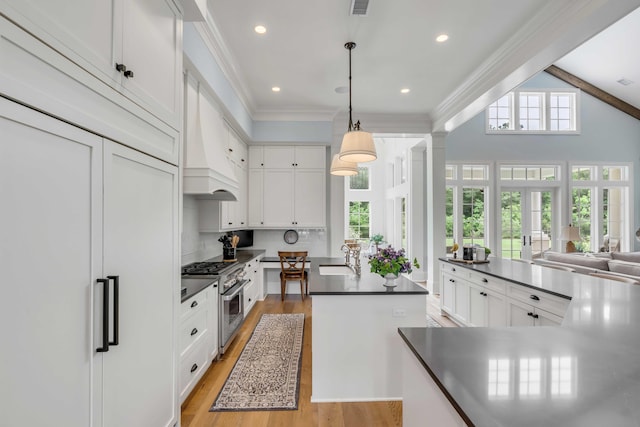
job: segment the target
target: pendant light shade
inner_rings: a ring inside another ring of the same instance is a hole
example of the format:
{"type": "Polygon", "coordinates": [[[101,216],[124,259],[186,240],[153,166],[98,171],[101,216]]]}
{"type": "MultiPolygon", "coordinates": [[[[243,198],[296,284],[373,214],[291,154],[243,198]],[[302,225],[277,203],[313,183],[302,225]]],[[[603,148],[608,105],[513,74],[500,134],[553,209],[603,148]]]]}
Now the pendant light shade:
{"type": "Polygon", "coordinates": [[[339,155],[339,160],[346,162],[358,163],[369,162],[377,159],[377,155],[373,138],[371,134],[360,129],[360,122],[353,123],[352,114],[352,106],[351,102],[352,98],[351,52],[357,45],[353,42],[349,42],[345,44],[345,48],[349,50],[349,121],[347,133],[344,135],[339,155]]]}
{"type": "Polygon", "coordinates": [[[358,130],[354,130],[346,133],[344,135],[339,156],[340,160],[348,162],[361,163],[376,160],[377,156],[374,142],[371,133],[358,130]]]}
{"type": "Polygon", "coordinates": [[[338,176],[352,176],[358,174],[358,167],[356,163],[349,162],[341,160],[340,159],[338,154],[333,156],[330,170],[330,174],[338,176]]]}

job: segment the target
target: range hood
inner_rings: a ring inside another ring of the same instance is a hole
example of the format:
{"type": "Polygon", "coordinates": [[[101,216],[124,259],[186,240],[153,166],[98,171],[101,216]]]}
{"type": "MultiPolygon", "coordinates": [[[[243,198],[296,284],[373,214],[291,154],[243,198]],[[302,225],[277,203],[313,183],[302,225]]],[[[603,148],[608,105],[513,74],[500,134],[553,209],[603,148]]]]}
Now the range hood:
{"type": "Polygon", "coordinates": [[[200,92],[199,83],[190,79],[185,88],[187,92],[187,104],[185,110],[186,124],[183,190],[184,194],[192,194],[199,195],[198,199],[210,199],[232,201],[238,201],[239,182],[225,153],[228,132],[221,114],[200,92]]]}

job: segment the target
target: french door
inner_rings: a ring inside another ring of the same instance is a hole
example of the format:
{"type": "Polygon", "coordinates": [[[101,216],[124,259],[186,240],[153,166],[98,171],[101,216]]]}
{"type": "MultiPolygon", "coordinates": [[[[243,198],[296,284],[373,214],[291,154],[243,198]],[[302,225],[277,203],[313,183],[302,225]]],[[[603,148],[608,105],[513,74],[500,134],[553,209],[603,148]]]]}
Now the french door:
{"type": "Polygon", "coordinates": [[[529,260],[541,257],[543,252],[551,248],[553,238],[552,233],[554,229],[554,201],[555,189],[551,188],[504,188],[501,192],[501,254],[503,258],[514,259],[524,259],[529,260]]]}

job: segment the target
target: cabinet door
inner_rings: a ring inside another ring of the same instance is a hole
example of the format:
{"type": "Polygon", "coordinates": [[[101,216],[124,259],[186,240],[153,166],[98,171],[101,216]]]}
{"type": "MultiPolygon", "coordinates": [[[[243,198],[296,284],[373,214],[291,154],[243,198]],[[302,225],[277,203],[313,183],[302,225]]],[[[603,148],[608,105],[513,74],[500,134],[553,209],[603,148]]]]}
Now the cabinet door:
{"type": "Polygon", "coordinates": [[[507,326],[506,313],[506,306],[505,297],[499,293],[485,290],[487,303],[487,326],[492,327],[502,327],[507,326]]]}
{"type": "Polygon", "coordinates": [[[239,184],[238,199],[236,202],[236,206],[234,218],[234,222],[236,223],[236,228],[246,228],[248,223],[247,215],[248,197],[248,185],[247,170],[244,164],[239,165],[237,163],[235,167],[236,176],[239,184]]]}
{"type": "Polygon", "coordinates": [[[299,227],[324,227],[326,223],[326,182],[327,176],[324,170],[296,170],[295,173],[294,209],[295,225],[299,227]]]}
{"type": "Polygon", "coordinates": [[[293,167],[295,162],[295,154],[293,146],[265,146],[263,149],[263,162],[265,168],[274,169],[281,169],[293,167]]]}
{"type": "Polygon", "coordinates": [[[249,164],[249,168],[261,168],[264,166],[263,157],[263,151],[264,151],[262,146],[251,146],[248,148],[249,164]]]}
{"type": "Polygon", "coordinates": [[[507,312],[507,326],[534,326],[533,317],[528,313],[533,313],[534,309],[531,306],[510,298],[506,298],[507,312]]]}
{"type": "Polygon", "coordinates": [[[119,345],[111,347],[108,353],[104,353],[103,365],[104,427],[137,426],[172,426],[177,420],[177,399],[176,368],[177,314],[180,309],[179,293],[178,224],[178,172],[176,167],[109,141],[105,141],[104,186],[104,273],[119,277],[119,345]]]}
{"type": "Polygon", "coordinates": [[[455,315],[458,319],[460,321],[466,324],[469,320],[469,286],[467,282],[463,280],[456,279],[455,284],[456,289],[455,296],[455,315]]]}
{"type": "Polygon", "coordinates": [[[0,0],[0,9],[20,25],[75,62],[113,84],[121,81],[121,75],[115,68],[115,60],[114,55],[118,55],[120,47],[114,35],[121,30],[115,27],[120,23],[114,21],[114,16],[118,15],[118,6],[114,0],[0,0]]]}
{"type": "Polygon", "coordinates": [[[124,0],[122,8],[123,29],[122,34],[122,56],[121,61],[133,74],[133,78],[123,78],[125,94],[141,104],[178,130],[180,125],[180,111],[182,64],[182,23],[175,8],[169,0],[144,0],[128,1],[124,0]]]}
{"type": "Polygon", "coordinates": [[[456,279],[449,274],[443,273],[442,278],[441,306],[441,309],[452,315],[455,313],[455,283],[456,279]]]}
{"type": "Polygon", "coordinates": [[[263,218],[264,178],[263,169],[249,169],[248,196],[248,223],[250,227],[261,227],[264,223],[263,218]]]}
{"type": "Polygon", "coordinates": [[[295,166],[299,168],[316,169],[326,169],[326,148],[323,146],[295,146],[295,166]]]}
{"type": "Polygon", "coordinates": [[[488,295],[482,287],[471,284],[469,286],[469,315],[468,320],[469,326],[476,326],[480,327],[487,326],[487,310],[488,300],[487,302],[488,295]]]}
{"type": "MultiPolygon", "coordinates": [[[[0,270],[2,274],[2,296],[0,300],[0,335],[3,341],[0,356],[0,376],[3,390],[0,404],[1,424],[8,426],[42,426],[55,424],[73,427],[98,426],[92,419],[92,400],[100,397],[92,389],[92,383],[99,387],[99,378],[92,379],[92,372],[99,372],[100,356],[94,357],[92,306],[96,284],[95,279],[101,275],[101,203],[102,199],[101,140],[95,136],[0,97],[0,201],[0,270]]],[[[93,407],[98,411],[100,406],[95,399],[93,407]]]]}
{"type": "Polygon", "coordinates": [[[536,308],[535,313],[537,316],[535,319],[535,326],[559,326],[562,324],[563,318],[554,314],[541,309],[536,308]]]}
{"type": "Polygon", "coordinates": [[[294,223],[294,173],[293,169],[283,170],[268,170],[264,169],[264,176],[263,217],[264,226],[275,227],[291,227],[294,223]]]}

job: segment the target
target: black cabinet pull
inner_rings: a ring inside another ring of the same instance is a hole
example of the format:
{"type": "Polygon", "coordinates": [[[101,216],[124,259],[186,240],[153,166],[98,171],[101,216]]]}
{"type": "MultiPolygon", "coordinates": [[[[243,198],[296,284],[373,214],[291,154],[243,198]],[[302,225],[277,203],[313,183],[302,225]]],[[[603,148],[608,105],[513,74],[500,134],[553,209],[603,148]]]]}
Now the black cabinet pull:
{"type": "Polygon", "coordinates": [[[97,279],[97,282],[103,284],[103,316],[102,335],[103,333],[102,342],[102,346],[96,349],[97,352],[109,352],[109,279],[97,279]]]}
{"type": "Polygon", "coordinates": [[[195,372],[197,370],[198,366],[198,365],[194,363],[190,370],[191,373],[195,372]]]}
{"type": "Polygon", "coordinates": [[[538,314],[534,314],[533,317],[534,319],[538,319],[539,317],[539,315],[538,314]]]}
{"type": "Polygon", "coordinates": [[[241,162],[245,162],[245,158],[244,160],[242,157],[241,162]]]}
{"type": "Polygon", "coordinates": [[[487,283],[488,283],[488,279],[484,278],[482,278],[482,282],[487,283]]]}
{"type": "Polygon", "coordinates": [[[232,225],[233,223],[232,222],[228,222],[228,225],[232,225]]]}
{"type": "Polygon", "coordinates": [[[541,300],[540,299],[538,296],[534,295],[530,295],[530,299],[537,301],[541,300]]]}
{"type": "Polygon", "coordinates": [[[123,73],[126,78],[132,78],[134,77],[134,73],[130,70],[125,70],[127,71],[123,71],[125,72],[123,73]]]}
{"type": "Polygon", "coordinates": [[[453,272],[457,271],[456,270],[456,269],[452,267],[451,270],[453,272]]]}
{"type": "Polygon", "coordinates": [[[529,316],[533,316],[533,313],[532,312],[528,312],[527,315],[529,316]]]}
{"type": "Polygon", "coordinates": [[[453,279],[449,279],[450,282],[455,283],[455,280],[453,279]]]}
{"type": "Polygon", "coordinates": [[[198,304],[198,302],[197,301],[193,301],[190,307],[193,308],[195,308],[198,304]]]}
{"type": "Polygon", "coordinates": [[[114,318],[113,322],[114,326],[114,334],[113,332],[114,340],[108,344],[113,345],[119,345],[119,276],[107,276],[108,279],[113,280],[114,284],[114,288],[113,292],[114,298],[114,303],[113,314],[114,318]]]}
{"type": "Polygon", "coordinates": [[[96,349],[97,352],[108,352],[110,345],[119,345],[119,276],[107,276],[107,279],[97,279],[97,282],[103,284],[103,321],[102,330],[103,334],[102,341],[102,346],[96,349]],[[114,340],[109,342],[109,281],[114,280],[114,340]]]}
{"type": "Polygon", "coordinates": [[[228,148],[229,153],[230,152],[233,152],[233,149],[232,148],[228,148]]]}
{"type": "Polygon", "coordinates": [[[192,330],[190,335],[193,336],[197,334],[198,332],[197,328],[193,328],[193,330],[192,330]]]}
{"type": "Polygon", "coordinates": [[[116,70],[121,73],[126,71],[127,69],[125,65],[124,64],[116,63],[116,70]]]}
{"type": "Polygon", "coordinates": [[[264,163],[259,164],[262,166],[264,166],[264,163]]]}

